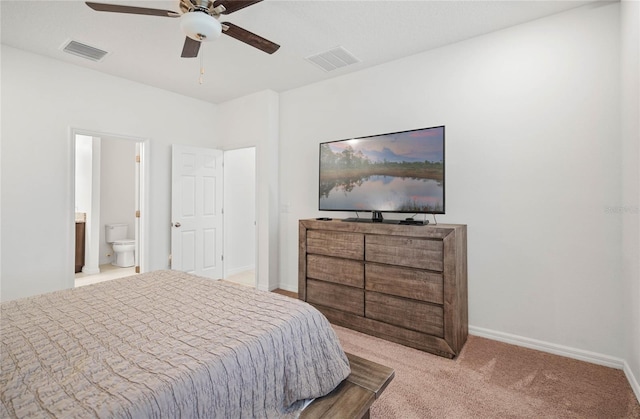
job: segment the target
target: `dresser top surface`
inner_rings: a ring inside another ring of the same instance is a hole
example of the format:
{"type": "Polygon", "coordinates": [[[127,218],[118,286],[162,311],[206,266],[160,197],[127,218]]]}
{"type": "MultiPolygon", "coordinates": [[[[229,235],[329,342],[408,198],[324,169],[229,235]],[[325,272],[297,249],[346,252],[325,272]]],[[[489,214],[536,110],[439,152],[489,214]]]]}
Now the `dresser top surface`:
{"type": "Polygon", "coordinates": [[[299,221],[300,226],[309,229],[325,230],[369,234],[377,234],[407,236],[431,238],[437,238],[441,239],[453,233],[466,231],[466,225],[462,224],[438,224],[416,225],[406,225],[379,223],[359,222],[347,222],[339,219],[327,220],[305,219],[299,221]]]}

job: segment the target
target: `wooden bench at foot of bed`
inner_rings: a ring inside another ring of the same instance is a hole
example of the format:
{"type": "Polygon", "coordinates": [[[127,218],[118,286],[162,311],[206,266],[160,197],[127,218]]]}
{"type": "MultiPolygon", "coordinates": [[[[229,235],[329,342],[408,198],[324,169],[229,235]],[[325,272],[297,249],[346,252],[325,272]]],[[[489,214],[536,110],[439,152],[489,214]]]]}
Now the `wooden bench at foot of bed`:
{"type": "Polygon", "coordinates": [[[301,414],[300,419],[340,418],[347,419],[369,419],[369,408],[385,389],[396,373],[393,369],[351,354],[347,353],[351,368],[351,374],[337,387],[329,394],[313,401],[301,414]]]}

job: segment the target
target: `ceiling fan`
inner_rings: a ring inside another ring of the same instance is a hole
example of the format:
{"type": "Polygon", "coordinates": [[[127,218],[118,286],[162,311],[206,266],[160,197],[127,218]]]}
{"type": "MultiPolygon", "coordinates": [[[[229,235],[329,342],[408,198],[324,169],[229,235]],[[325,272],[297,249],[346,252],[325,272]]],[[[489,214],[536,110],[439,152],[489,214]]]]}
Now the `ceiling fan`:
{"type": "Polygon", "coordinates": [[[166,10],[103,3],[85,2],[92,10],[103,12],[110,12],[179,18],[181,27],[186,36],[181,57],[186,58],[197,57],[201,42],[214,40],[223,33],[269,54],[273,54],[280,46],[247,30],[228,22],[219,22],[220,15],[227,15],[262,1],[263,0],[179,0],[179,6],[182,13],[166,10]]]}

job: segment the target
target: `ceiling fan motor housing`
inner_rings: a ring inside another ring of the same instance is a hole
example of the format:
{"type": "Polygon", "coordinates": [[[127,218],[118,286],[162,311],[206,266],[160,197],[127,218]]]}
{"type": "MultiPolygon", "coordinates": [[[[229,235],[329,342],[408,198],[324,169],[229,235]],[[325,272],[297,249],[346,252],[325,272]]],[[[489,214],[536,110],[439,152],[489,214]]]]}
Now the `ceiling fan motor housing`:
{"type": "Polygon", "coordinates": [[[183,32],[190,38],[201,42],[214,40],[220,36],[222,31],[222,27],[219,21],[205,12],[197,10],[191,12],[185,13],[180,17],[180,25],[183,32]]]}
{"type": "Polygon", "coordinates": [[[214,40],[220,36],[222,32],[226,35],[269,54],[273,54],[280,46],[262,37],[229,22],[220,23],[219,19],[221,15],[227,15],[263,1],[264,0],[179,0],[180,14],[174,11],[126,5],[118,5],[110,3],[98,3],[86,0],[86,5],[95,11],[175,18],[180,18],[180,26],[186,36],[181,57],[186,58],[197,57],[201,42],[214,40]]]}

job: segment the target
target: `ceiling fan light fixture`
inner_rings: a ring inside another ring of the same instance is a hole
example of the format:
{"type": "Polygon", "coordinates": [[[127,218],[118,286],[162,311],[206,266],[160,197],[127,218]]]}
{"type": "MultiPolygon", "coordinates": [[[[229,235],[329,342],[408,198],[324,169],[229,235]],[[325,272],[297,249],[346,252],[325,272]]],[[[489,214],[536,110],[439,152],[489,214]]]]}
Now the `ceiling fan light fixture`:
{"type": "Polygon", "coordinates": [[[204,12],[194,11],[182,15],[180,19],[180,25],[182,30],[188,37],[198,41],[210,41],[220,37],[222,30],[222,26],[218,20],[204,12]]]}

